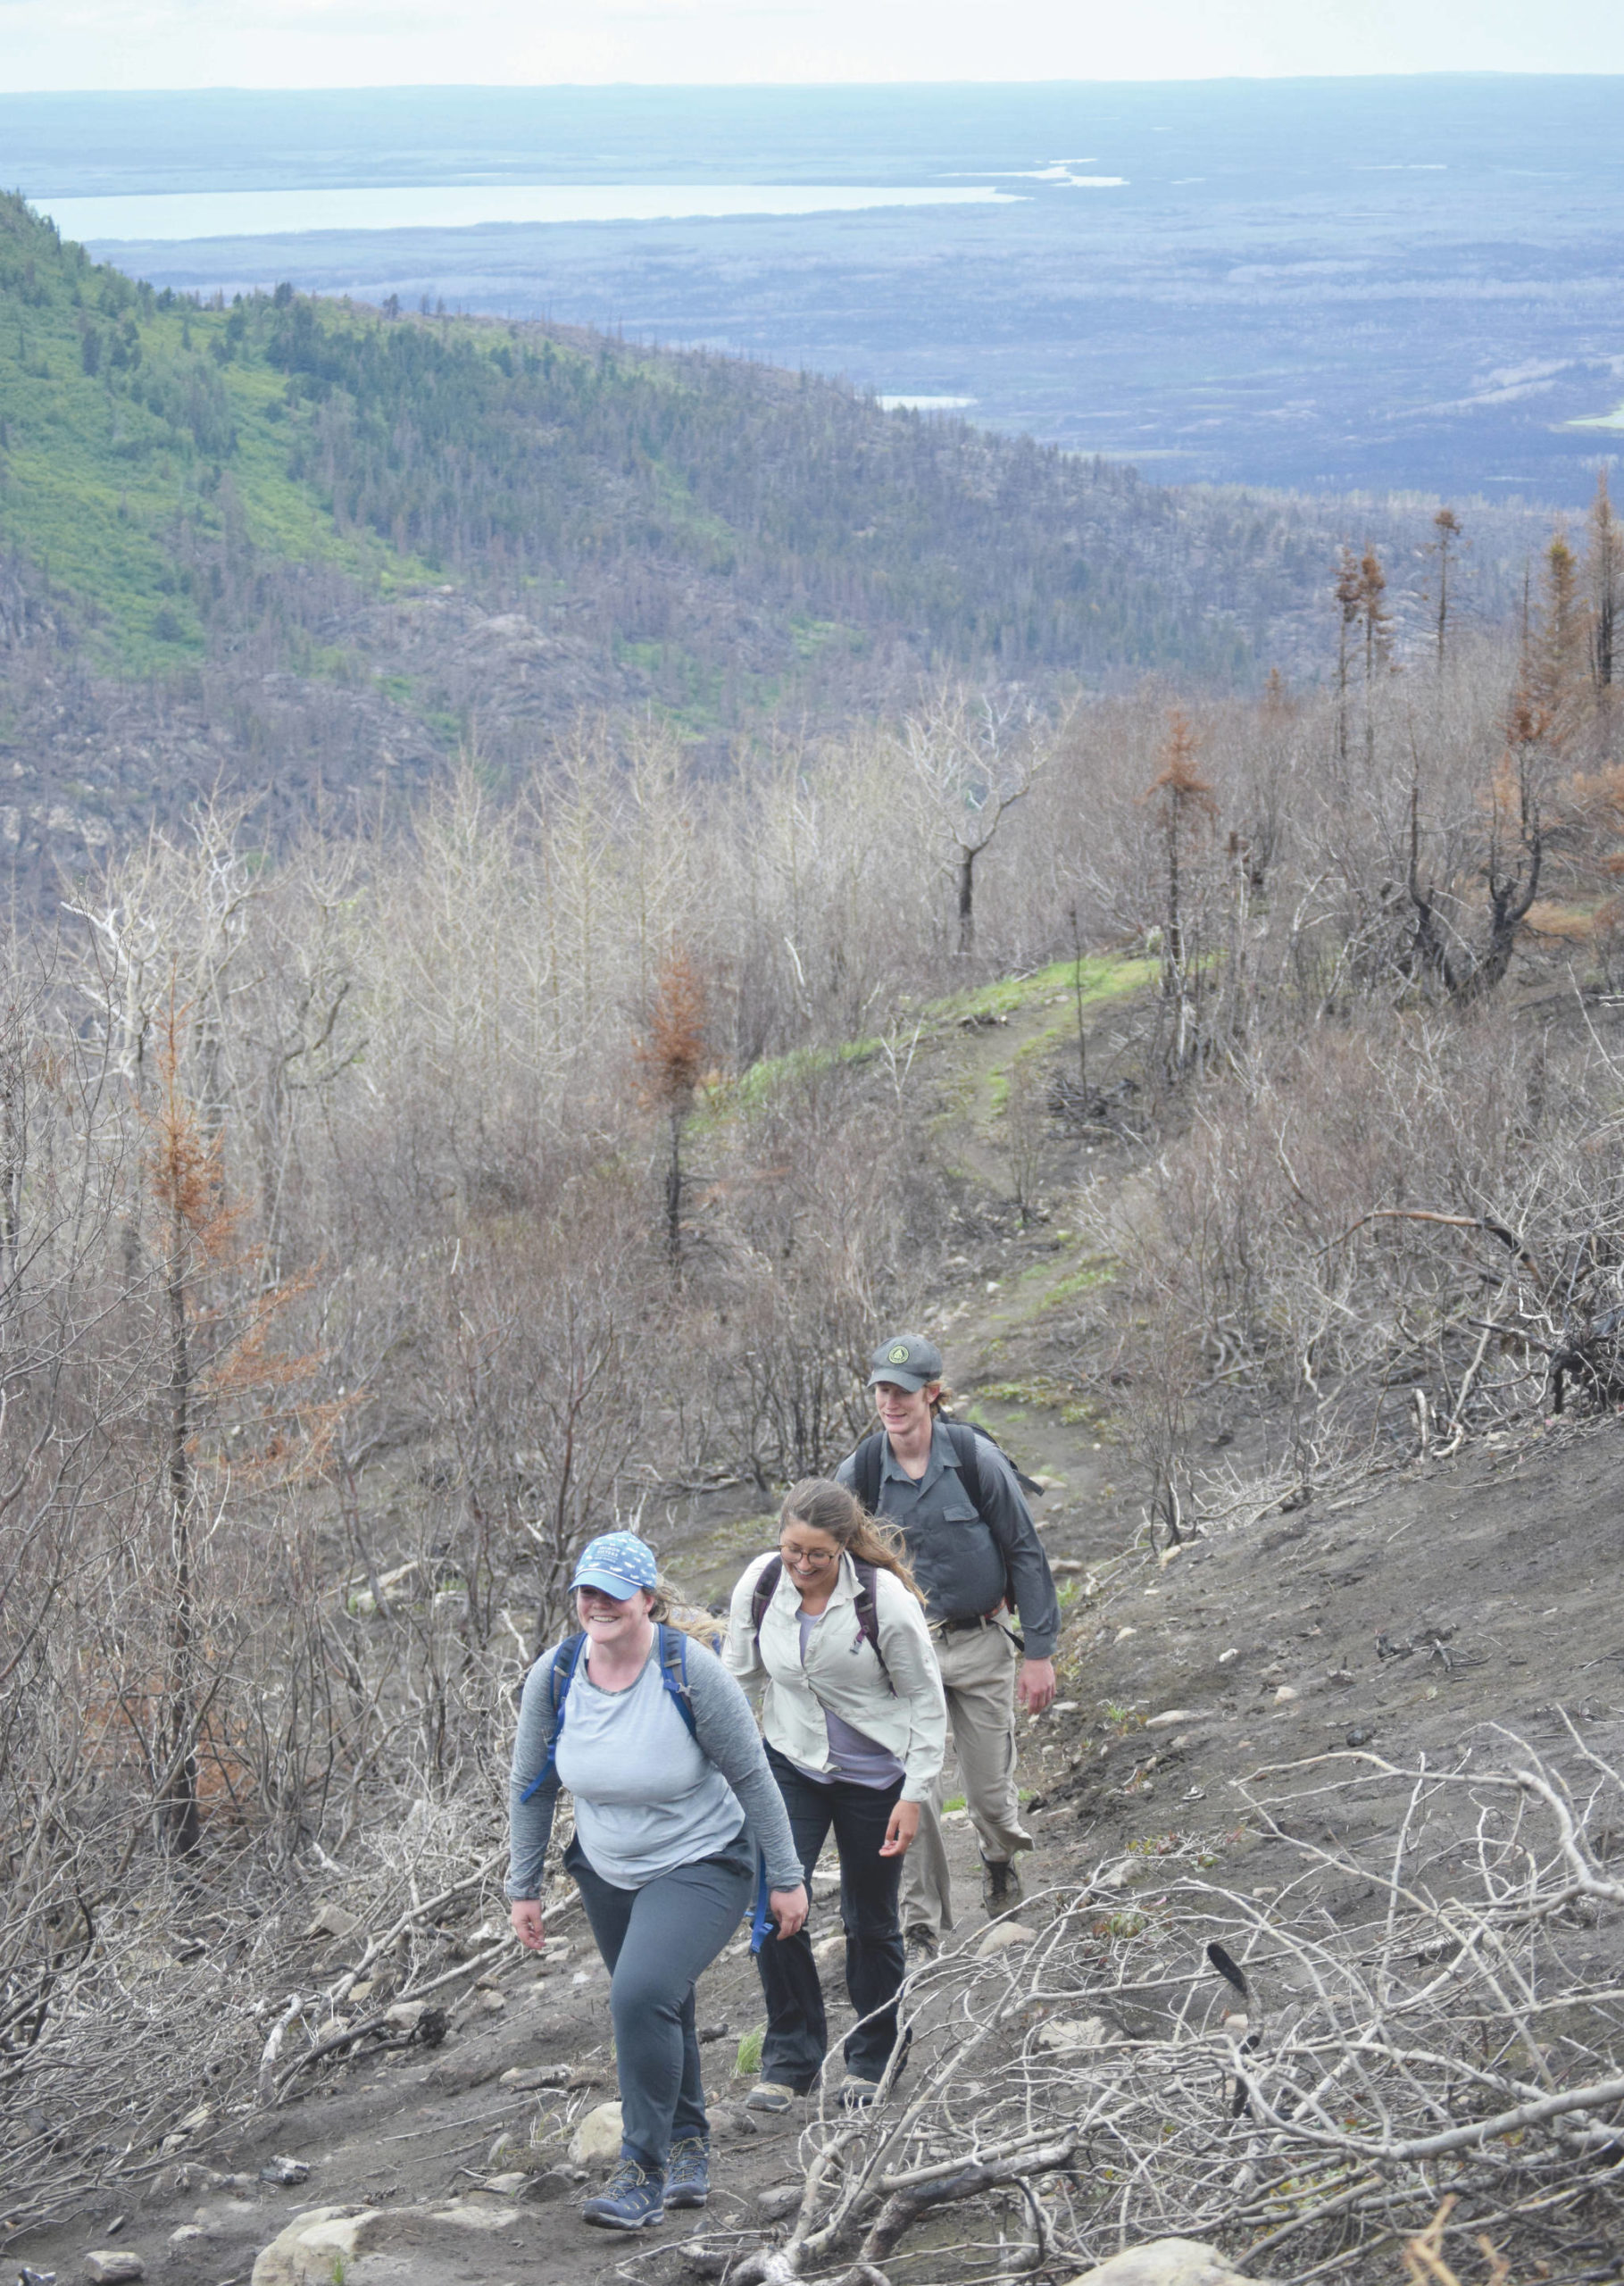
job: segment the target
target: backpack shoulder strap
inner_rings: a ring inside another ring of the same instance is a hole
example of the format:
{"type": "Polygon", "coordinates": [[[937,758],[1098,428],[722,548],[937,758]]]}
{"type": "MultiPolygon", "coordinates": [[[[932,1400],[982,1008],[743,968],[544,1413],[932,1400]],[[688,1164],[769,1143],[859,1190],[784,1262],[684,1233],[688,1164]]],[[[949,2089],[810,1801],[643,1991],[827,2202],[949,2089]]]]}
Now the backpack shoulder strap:
{"type": "Polygon", "coordinates": [[[979,1466],[979,1448],[981,1444],[989,1445],[1001,1454],[1023,1493],[1029,1498],[1043,1498],[1044,1488],[1030,1476],[1022,1472],[992,1433],[974,1423],[949,1421],[943,1422],[961,1461],[961,1471],[979,1513],[984,1506],[984,1483],[979,1466]]]}
{"type": "Polygon", "coordinates": [[[578,1632],[562,1640],[555,1650],[548,1678],[550,1708],[553,1715],[553,1737],[544,1765],[521,1798],[528,1802],[555,1773],[557,1752],[565,1718],[568,1692],[586,1640],[584,1632],[578,1632]]]}
{"type": "Polygon", "coordinates": [[[752,1594],[751,1614],[753,1635],[759,1639],[762,1624],[782,1574],[782,1558],[776,1552],[764,1565],[757,1579],[752,1594]]]}
{"type": "Polygon", "coordinates": [[[554,1731],[562,1727],[565,1700],[587,1639],[584,1631],[577,1631],[561,1641],[556,1650],[549,1678],[550,1706],[554,1718],[554,1731]]]}
{"type": "Polygon", "coordinates": [[[877,1566],[864,1559],[853,1558],[858,1584],[855,1600],[856,1613],[861,1637],[868,1641],[883,1666],[884,1661],[879,1644],[877,1601],[877,1566]]]}
{"type": "Polygon", "coordinates": [[[854,1454],[854,1490],[864,1508],[871,1514],[878,1513],[878,1504],[882,1479],[885,1431],[879,1431],[863,1439],[854,1454]]]}
{"type": "Polygon", "coordinates": [[[984,1514],[985,1496],[979,1456],[979,1434],[970,1424],[954,1420],[941,1422],[959,1463],[961,1476],[979,1514],[984,1514]]]}
{"type": "Polygon", "coordinates": [[[680,1629],[659,1622],[658,1631],[662,1686],[671,1698],[691,1737],[697,1738],[696,1723],[687,1682],[687,1638],[680,1629]]]}

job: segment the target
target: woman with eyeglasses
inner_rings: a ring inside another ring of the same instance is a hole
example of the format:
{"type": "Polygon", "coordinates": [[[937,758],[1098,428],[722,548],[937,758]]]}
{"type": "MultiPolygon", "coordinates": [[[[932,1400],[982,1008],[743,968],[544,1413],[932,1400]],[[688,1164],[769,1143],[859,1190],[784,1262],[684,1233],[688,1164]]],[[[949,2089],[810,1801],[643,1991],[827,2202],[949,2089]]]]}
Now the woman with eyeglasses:
{"type": "MultiPolygon", "coordinates": [[[[897,2041],[896,1998],[905,1971],[897,1901],[903,1858],[919,1826],[920,1809],[939,1772],[946,1736],[945,1696],[920,1597],[899,1549],[847,1489],[828,1480],[809,1479],[792,1488],[781,1508],[779,1547],[749,1565],[732,1594],[723,1662],[742,1681],[764,1677],[762,1717],[769,1765],[782,1793],[806,1883],[832,1827],[839,1859],[847,1991],[860,2020],[845,2040],[842,2101],[855,2107],[876,2100],[897,2041]]],[[[822,1991],[805,1926],[757,1953],[768,2013],[759,2082],[745,2101],[755,2111],[783,2111],[820,2078],[829,2045],[822,1991]]]]}
{"type": "Polygon", "coordinates": [[[695,2013],[695,1984],[748,1914],[762,1865],[779,1940],[790,1940],[808,1908],[795,1845],[745,1697],[712,1653],[668,1623],[653,1551],[636,1535],[619,1531],[593,1539],[582,1552],[571,1581],[579,1629],[538,1658],[524,1684],[511,1771],[509,1896],[513,1930],[527,1950],[544,1946],[543,1870],[560,1786],[573,1794],[576,1831],[562,1861],[579,1888],[589,1926],[612,1977],[610,1998],[623,2126],[620,2165],[581,2208],[586,2222],[626,2232],[658,2223],[668,2207],[703,2207],[708,2193],[709,2137],[695,2013]]]}

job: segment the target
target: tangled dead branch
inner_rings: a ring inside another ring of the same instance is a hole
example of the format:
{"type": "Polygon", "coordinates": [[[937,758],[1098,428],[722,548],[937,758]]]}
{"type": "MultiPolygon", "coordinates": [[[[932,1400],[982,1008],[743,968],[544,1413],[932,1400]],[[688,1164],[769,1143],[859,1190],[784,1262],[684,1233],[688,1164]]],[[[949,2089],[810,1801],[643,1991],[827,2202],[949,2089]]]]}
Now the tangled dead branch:
{"type": "Polygon", "coordinates": [[[1301,1869],[1284,1894],[1264,1902],[1166,1859],[1145,1862],[1152,1886],[1054,1893],[1036,1939],[992,1956],[945,1955],[909,1983],[913,2057],[887,2109],[854,2121],[829,2109],[805,2132],[802,2206],[779,2244],[733,2252],[729,2286],[970,2281],[1086,2268],[1128,2245],[1169,2234],[1212,2241],[1249,2273],[1352,2281],[1391,2273],[1407,2240],[1429,2281],[1487,2246],[1494,2276],[1613,2280],[1624,2165],[1624,1887],[1603,1861],[1624,1822],[1624,1782],[1569,1726],[1560,1762],[1494,1730],[1475,1736],[1449,1769],[1402,1769],[1370,1755],[1339,1754],[1256,1775],[1248,1789],[1255,1820],[1295,1847],[1301,1869]]]}

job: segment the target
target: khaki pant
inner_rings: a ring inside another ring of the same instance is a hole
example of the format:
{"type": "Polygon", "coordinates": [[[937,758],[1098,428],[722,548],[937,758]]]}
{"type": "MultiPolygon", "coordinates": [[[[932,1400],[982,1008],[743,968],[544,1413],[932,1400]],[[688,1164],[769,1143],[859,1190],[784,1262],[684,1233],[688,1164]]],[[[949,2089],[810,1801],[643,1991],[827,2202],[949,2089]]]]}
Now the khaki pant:
{"type": "MultiPolygon", "coordinates": [[[[1035,1845],[1020,1821],[1014,1727],[1015,1647],[1003,1627],[994,1624],[947,1632],[933,1630],[962,1789],[984,1859],[998,1864],[1035,1845]]],[[[922,1810],[918,1833],[903,1863],[902,1917],[904,1931],[923,1926],[937,1934],[953,1926],[949,1873],[941,1822],[945,1775],[939,1775],[922,1810]]]]}

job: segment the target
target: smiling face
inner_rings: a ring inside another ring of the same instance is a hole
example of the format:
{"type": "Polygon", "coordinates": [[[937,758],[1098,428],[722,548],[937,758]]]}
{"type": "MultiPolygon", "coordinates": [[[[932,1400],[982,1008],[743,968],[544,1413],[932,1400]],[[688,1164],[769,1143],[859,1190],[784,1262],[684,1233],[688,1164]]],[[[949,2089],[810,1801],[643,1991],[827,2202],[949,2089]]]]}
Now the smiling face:
{"type": "Polygon", "coordinates": [[[816,1529],[792,1514],[784,1519],[779,1536],[779,1553],[784,1564],[802,1593],[820,1591],[832,1581],[841,1551],[839,1543],[831,1533],[816,1529]]]}
{"type": "Polygon", "coordinates": [[[881,1381],[872,1385],[871,1392],[882,1427],[891,1438],[902,1442],[928,1436],[934,1399],[940,1394],[940,1381],[928,1383],[917,1390],[906,1390],[897,1383],[881,1381]]]}
{"type": "Polygon", "coordinates": [[[579,1623],[593,1645],[603,1644],[606,1648],[633,1650],[644,1644],[654,1598],[649,1590],[638,1589],[628,1598],[617,1599],[596,1587],[583,1585],[575,1591],[579,1623]]]}

